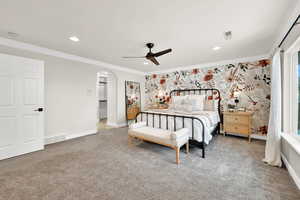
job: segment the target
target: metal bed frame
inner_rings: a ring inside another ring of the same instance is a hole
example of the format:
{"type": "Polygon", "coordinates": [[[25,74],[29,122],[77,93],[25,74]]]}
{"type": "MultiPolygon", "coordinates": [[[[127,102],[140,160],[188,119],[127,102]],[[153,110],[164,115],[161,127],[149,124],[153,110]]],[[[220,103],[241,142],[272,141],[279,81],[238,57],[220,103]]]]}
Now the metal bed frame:
{"type": "MultiPolygon", "coordinates": [[[[191,119],[192,121],[192,136],[189,140],[189,143],[192,147],[195,146],[202,149],[202,158],[205,158],[205,142],[204,125],[201,119],[192,116],[182,115],[178,115],[162,113],[150,112],[146,111],[142,111],[137,114],[135,118],[135,122],[139,121],[138,120],[138,116],[140,115],[140,120],[143,121],[143,115],[146,115],[146,123],[148,127],[149,119],[149,115],[152,116],[152,126],[155,127],[155,123],[154,116],[159,116],[159,128],[161,128],[161,116],[166,116],[166,127],[168,131],[169,129],[169,117],[173,118],[174,121],[173,126],[173,130],[176,131],[176,118],[182,118],[182,128],[186,127],[185,126],[184,119],[191,119]],[[195,120],[200,122],[203,128],[202,129],[202,141],[200,142],[194,139],[194,122],[195,120]]],[[[221,112],[220,103],[221,99],[220,92],[219,90],[214,88],[206,89],[201,89],[197,88],[199,89],[190,89],[176,90],[172,90],[170,93],[170,97],[175,96],[181,96],[181,94],[186,95],[195,94],[203,94],[207,95],[207,93],[211,93],[211,96],[215,96],[218,95],[218,112],[221,119],[221,112]]],[[[213,137],[214,136],[220,133],[220,121],[212,132],[213,137]]]]}

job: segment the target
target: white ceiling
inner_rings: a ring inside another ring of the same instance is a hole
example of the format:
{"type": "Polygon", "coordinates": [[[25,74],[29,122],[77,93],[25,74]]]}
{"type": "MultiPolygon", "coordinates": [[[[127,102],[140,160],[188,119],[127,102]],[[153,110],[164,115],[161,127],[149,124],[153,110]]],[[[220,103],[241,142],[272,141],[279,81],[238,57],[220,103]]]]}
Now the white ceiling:
{"type": "Polygon", "coordinates": [[[288,13],[296,4],[298,0],[179,0],[61,0],[50,0],[46,1],[40,0],[1,0],[0,15],[0,36],[7,37],[7,32],[11,31],[20,34],[17,40],[81,56],[145,72],[163,70],[196,64],[260,55],[269,53],[280,30],[281,25],[285,22],[288,13]],[[159,67],[152,65],[143,65],[144,59],[123,59],[122,56],[141,56],[146,54],[147,50],[144,46],[146,42],[155,42],[154,52],[169,48],[173,49],[173,53],[157,58],[161,64],[159,67]],[[231,30],[233,34],[232,40],[228,41],[224,40],[223,31],[231,30]],[[80,43],[71,42],[68,38],[74,35],[80,38],[80,43]],[[215,46],[221,46],[222,50],[216,51],[211,50],[215,46]]]}

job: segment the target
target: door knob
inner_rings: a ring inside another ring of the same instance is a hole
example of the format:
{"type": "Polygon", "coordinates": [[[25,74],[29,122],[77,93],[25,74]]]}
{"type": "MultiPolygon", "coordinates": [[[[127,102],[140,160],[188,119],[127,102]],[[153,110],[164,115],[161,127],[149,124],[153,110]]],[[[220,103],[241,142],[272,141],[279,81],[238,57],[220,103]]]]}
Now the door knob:
{"type": "Polygon", "coordinates": [[[35,109],[34,111],[39,112],[43,112],[43,108],[37,108],[39,109],[35,109]]]}

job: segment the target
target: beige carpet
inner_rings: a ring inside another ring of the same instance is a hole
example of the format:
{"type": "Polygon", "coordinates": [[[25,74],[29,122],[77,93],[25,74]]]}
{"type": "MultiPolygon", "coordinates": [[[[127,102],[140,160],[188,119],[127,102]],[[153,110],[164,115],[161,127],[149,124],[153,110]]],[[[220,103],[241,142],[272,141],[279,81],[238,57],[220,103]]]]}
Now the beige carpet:
{"type": "Polygon", "coordinates": [[[250,145],[245,139],[227,136],[219,136],[208,146],[206,159],[202,159],[200,150],[194,150],[188,155],[181,151],[181,165],[177,166],[175,162],[175,154],[173,150],[157,145],[143,142],[130,148],[127,145],[127,128],[100,131],[99,135],[93,135],[47,146],[45,150],[6,160],[0,162],[0,200],[120,200],[207,200],[245,200],[249,199],[258,200],[300,200],[300,194],[292,180],[285,169],[267,166],[262,162],[264,147],[264,142],[254,140],[250,145]]]}

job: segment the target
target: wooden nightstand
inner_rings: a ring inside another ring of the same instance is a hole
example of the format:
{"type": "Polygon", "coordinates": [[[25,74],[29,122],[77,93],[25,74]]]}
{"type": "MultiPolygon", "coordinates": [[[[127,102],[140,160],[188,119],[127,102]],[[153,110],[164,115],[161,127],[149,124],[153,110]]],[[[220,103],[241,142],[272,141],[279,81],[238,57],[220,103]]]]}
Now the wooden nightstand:
{"type": "Polygon", "coordinates": [[[224,119],[223,124],[224,122],[224,136],[227,132],[230,133],[234,133],[243,134],[248,136],[249,142],[251,142],[251,136],[252,118],[253,112],[224,112],[223,115],[224,119]]]}

